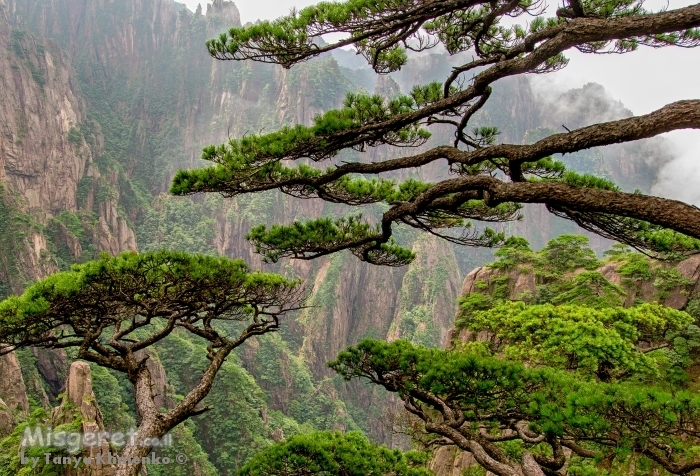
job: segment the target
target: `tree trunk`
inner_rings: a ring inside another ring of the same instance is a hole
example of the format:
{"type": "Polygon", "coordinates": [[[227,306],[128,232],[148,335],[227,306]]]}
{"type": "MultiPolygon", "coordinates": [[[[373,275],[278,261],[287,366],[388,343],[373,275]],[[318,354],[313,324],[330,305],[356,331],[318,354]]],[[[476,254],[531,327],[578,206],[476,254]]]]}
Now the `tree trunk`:
{"type": "MultiPolygon", "coordinates": [[[[165,435],[167,431],[151,423],[147,424],[142,423],[139,427],[133,442],[128,442],[117,459],[117,467],[116,476],[137,476],[142,466],[142,459],[151,453],[152,447],[143,443],[149,438],[159,438],[165,435]]],[[[149,464],[155,464],[152,458],[149,464]]]]}
{"type": "Polygon", "coordinates": [[[169,426],[164,420],[156,407],[152,391],[150,372],[145,365],[141,365],[134,382],[135,400],[141,422],[136,433],[126,444],[118,458],[116,476],[137,476],[142,466],[142,459],[151,453],[152,446],[146,442],[152,438],[161,438],[176,425],[169,426]]]}
{"type": "Polygon", "coordinates": [[[542,470],[540,466],[536,461],[531,453],[526,452],[523,456],[522,463],[523,472],[525,476],[545,476],[545,474],[542,470]]]}
{"type": "Polygon", "coordinates": [[[226,358],[230,353],[241,342],[230,342],[224,346],[217,352],[204,372],[199,382],[185,397],[182,402],[164,414],[160,413],[155,403],[152,389],[150,372],[144,362],[140,364],[134,380],[135,400],[141,422],[133,440],[128,442],[122,452],[118,463],[116,476],[136,476],[142,466],[141,459],[151,453],[152,446],[144,443],[151,438],[161,438],[181,422],[196,413],[195,408],[207,395],[211,389],[215,376],[226,358]]]}

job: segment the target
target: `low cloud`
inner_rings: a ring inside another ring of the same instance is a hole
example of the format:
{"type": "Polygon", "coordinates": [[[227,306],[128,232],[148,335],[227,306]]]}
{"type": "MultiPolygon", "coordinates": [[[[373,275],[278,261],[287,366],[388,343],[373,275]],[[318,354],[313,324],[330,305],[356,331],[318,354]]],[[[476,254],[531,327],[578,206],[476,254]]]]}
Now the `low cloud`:
{"type": "MultiPolygon", "coordinates": [[[[616,145],[601,149],[613,152],[604,154],[611,160],[615,154],[615,149],[627,149],[624,160],[643,162],[649,167],[648,171],[654,177],[643,177],[645,181],[651,178],[651,190],[644,188],[652,194],[682,201],[700,206],[700,132],[695,130],[682,130],[620,146],[616,145]]],[[[582,86],[564,76],[544,75],[531,78],[532,91],[548,104],[552,120],[559,122],[568,120],[567,127],[579,127],[594,123],[609,121],[631,116],[632,112],[621,102],[615,99],[603,86],[591,83],[582,86]]]]}
{"type": "Polygon", "coordinates": [[[665,135],[670,145],[673,159],[659,170],[657,182],[652,189],[652,194],[683,201],[700,207],[700,135],[695,131],[676,131],[665,135]]]}

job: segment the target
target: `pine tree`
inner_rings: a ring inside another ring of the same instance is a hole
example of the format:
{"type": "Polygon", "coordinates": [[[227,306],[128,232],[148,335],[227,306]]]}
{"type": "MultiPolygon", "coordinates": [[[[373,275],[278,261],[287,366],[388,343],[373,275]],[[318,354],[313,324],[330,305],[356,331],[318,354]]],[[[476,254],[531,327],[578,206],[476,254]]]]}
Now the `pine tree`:
{"type": "Polygon", "coordinates": [[[30,286],[23,295],[11,297],[0,303],[0,352],[5,353],[23,347],[70,348],[77,350],[77,358],[123,373],[133,385],[135,402],[139,418],[138,432],[133,441],[129,440],[120,454],[125,460],[117,465],[117,476],[134,476],[140,472],[140,459],[151,452],[151,438],[160,438],[184,421],[207,410],[199,405],[211,389],[218,371],[231,352],[251,337],[274,331],[279,328],[280,315],[301,305],[303,290],[298,281],[288,280],[279,275],[250,272],[243,261],[177,252],[156,251],[139,254],[127,252],[115,257],[104,255],[98,260],[75,266],[69,271],[54,274],[30,286]],[[207,342],[206,353],[207,365],[182,400],[173,407],[164,411],[156,406],[148,364],[150,346],[175,338],[178,331],[207,342]]]}
{"type": "Polygon", "coordinates": [[[204,149],[202,158],[214,165],[176,174],[170,192],[181,195],[212,191],[231,196],[276,189],[298,198],[315,198],[355,206],[382,202],[385,211],[374,221],[360,215],[254,228],[247,237],[270,262],[285,257],[310,259],[349,248],[359,259],[380,265],[401,266],[413,260],[413,254],[393,240],[394,225],[404,224],[464,245],[501,246],[508,237],[491,229],[473,226],[472,221],[503,222],[520,218],[519,209],[526,203],[544,203],[552,214],[571,220],[586,229],[661,257],[700,250],[700,209],[680,202],[636,193],[625,193],[608,180],[567,170],[551,156],[652,137],[675,129],[700,128],[700,99],[673,102],[649,114],[597,124],[544,137],[532,144],[497,144],[498,130],[494,127],[472,127],[472,120],[492,96],[492,85],[502,78],[561,70],[567,64],[566,51],[573,48],[588,54],[627,53],[641,47],[694,47],[700,44],[700,5],[657,12],[644,10],[642,0],[571,0],[552,17],[547,17],[539,0],[352,0],[309,7],[277,20],[229,30],[206,44],[214,59],[275,63],[287,68],[340,47],[352,45],[380,75],[397,71],[408,61],[407,50],[426,51],[440,44],[451,54],[469,52],[474,59],[454,68],[444,82],[417,86],[409,93],[390,98],[365,94],[349,93],[342,108],[319,115],[311,126],[286,127],[268,134],[255,134],[204,149]],[[408,148],[424,145],[430,136],[429,126],[439,124],[454,130],[454,141],[419,153],[372,163],[333,159],[349,149],[361,151],[381,145],[408,148]],[[378,175],[403,171],[404,177],[419,167],[440,162],[455,177],[432,183],[410,179],[399,182],[378,175]],[[316,40],[330,33],[344,33],[347,38],[328,44],[316,40]],[[503,18],[522,20],[514,26],[505,26],[503,18]]]}

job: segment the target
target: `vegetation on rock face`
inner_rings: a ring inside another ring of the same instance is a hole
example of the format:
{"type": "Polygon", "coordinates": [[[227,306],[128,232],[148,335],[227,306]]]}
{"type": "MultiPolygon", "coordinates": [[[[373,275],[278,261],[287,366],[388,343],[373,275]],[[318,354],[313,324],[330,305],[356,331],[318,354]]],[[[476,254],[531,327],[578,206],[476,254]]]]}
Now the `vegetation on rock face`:
{"type": "Polygon", "coordinates": [[[216,250],[212,243],[216,233],[214,220],[203,213],[203,205],[193,203],[190,199],[179,200],[172,197],[162,196],[154,200],[150,207],[145,212],[138,230],[137,238],[141,249],[145,251],[162,249],[186,251],[191,253],[216,254],[216,250]]]}
{"type": "MultiPolygon", "coordinates": [[[[150,445],[143,439],[162,436],[182,422],[205,411],[198,406],[210,391],[228,355],[251,337],[274,331],[279,327],[279,315],[300,306],[303,291],[299,283],[273,274],[251,273],[242,261],[176,252],[161,251],[138,254],[131,252],[115,257],[104,256],[99,260],[75,266],[69,271],[56,274],[34,284],[22,296],[8,298],[0,304],[0,341],[5,352],[15,348],[28,346],[77,349],[76,357],[125,374],[132,385],[139,418],[138,437],[125,446],[121,456],[139,459],[150,452],[150,445]],[[164,410],[156,406],[152,380],[153,376],[147,365],[149,348],[165,342],[180,332],[188,334],[191,339],[205,342],[201,349],[206,360],[178,403],[164,410]]],[[[138,473],[138,463],[119,463],[118,476],[131,476],[138,473]]]]}
{"type": "Polygon", "coordinates": [[[273,476],[282,475],[297,476],[322,474],[332,476],[354,476],[379,475],[412,476],[429,476],[430,472],[421,467],[425,460],[425,456],[416,452],[403,453],[399,450],[393,450],[373,444],[358,432],[341,433],[337,432],[317,432],[296,436],[282,443],[277,444],[258,454],[237,473],[242,476],[273,476]]]}
{"type": "Polygon", "coordinates": [[[509,359],[519,360],[535,366],[545,365],[572,371],[589,378],[593,376],[602,381],[608,381],[634,377],[650,380],[657,380],[663,375],[670,376],[668,352],[677,353],[673,345],[673,338],[685,334],[693,334],[697,348],[698,327],[688,328],[695,321],[688,314],[659,305],[646,303],[629,309],[619,308],[592,308],[584,305],[570,304],[556,306],[551,304],[529,305],[522,302],[505,302],[487,311],[475,312],[466,326],[473,331],[489,331],[495,342],[488,350],[509,359]]]}
{"type": "Polygon", "coordinates": [[[640,1],[612,0],[601,2],[572,0],[548,19],[536,2],[485,1],[467,2],[369,2],[352,0],[308,7],[278,20],[232,29],[207,43],[211,56],[225,60],[249,60],[280,64],[287,68],[327,51],[352,44],[380,75],[398,70],[407,63],[406,49],[426,51],[441,43],[450,54],[473,51],[476,58],[455,68],[444,81],[414,87],[411,93],[388,98],[366,94],[349,93],[342,108],[317,116],[311,126],[296,125],[267,134],[255,134],[204,149],[202,158],[215,164],[208,168],[178,172],[172,184],[171,193],[221,192],[227,197],[276,189],[296,197],[313,198],[351,205],[383,203],[389,207],[378,220],[365,220],[360,216],[337,220],[323,219],[283,226],[255,227],[248,237],[259,252],[272,262],[284,257],[309,259],[347,249],[366,262],[392,266],[406,265],[415,256],[394,241],[392,225],[402,223],[441,236],[455,243],[493,247],[505,243],[506,237],[490,228],[472,229],[470,220],[501,222],[519,219],[518,209],[522,203],[543,203],[551,212],[599,234],[659,255],[696,252],[700,247],[700,211],[677,201],[621,192],[610,180],[568,170],[551,155],[577,152],[591,148],[652,137],[670,130],[700,127],[700,102],[693,100],[672,103],[648,115],[599,124],[541,138],[532,144],[496,144],[498,129],[488,125],[470,129],[470,120],[490,99],[493,83],[508,76],[556,71],[568,64],[564,53],[572,47],[587,53],[629,52],[641,45],[694,47],[700,44],[700,5],[659,12],[646,11],[640,1]],[[437,124],[454,128],[454,141],[419,154],[370,163],[348,162],[326,169],[308,165],[306,159],[324,163],[346,149],[362,150],[381,145],[412,147],[424,145],[430,135],[426,127],[437,124]],[[456,173],[459,177],[432,183],[366,177],[394,171],[409,171],[446,158],[445,172],[456,173]],[[321,47],[314,41],[326,33],[347,33],[350,37],[321,47]],[[502,26],[502,18],[534,15],[529,25],[502,26]],[[484,68],[467,81],[475,68],[484,68]],[[460,227],[461,235],[448,231],[460,227]]]}
{"type": "MultiPolygon", "coordinates": [[[[0,442],[0,476],[58,476],[63,474],[63,468],[59,468],[50,463],[46,464],[45,453],[51,453],[57,456],[69,456],[65,447],[55,446],[35,446],[24,448],[23,454],[29,458],[38,458],[36,467],[21,463],[20,458],[20,446],[26,428],[32,431],[37,428],[49,429],[51,418],[44,409],[38,408],[23,422],[18,425],[11,434],[0,442]]],[[[63,431],[68,432],[79,432],[81,428],[81,422],[78,418],[71,422],[59,425],[51,429],[57,432],[63,431]]]]}
{"type": "Polygon", "coordinates": [[[38,224],[14,202],[18,200],[0,182],[0,262],[9,275],[4,282],[0,278],[0,299],[9,296],[12,291],[12,282],[20,279],[20,272],[18,268],[25,253],[23,244],[38,228],[38,224]]]}
{"type": "MultiPolygon", "coordinates": [[[[614,245],[603,260],[599,260],[591,248],[587,237],[579,235],[563,235],[550,241],[541,252],[532,252],[526,239],[519,237],[512,237],[495,253],[496,261],[486,266],[497,273],[487,282],[479,281],[475,282],[478,292],[464,296],[461,301],[462,319],[457,322],[458,327],[465,325],[475,311],[490,309],[506,300],[514,290],[514,281],[519,276],[532,273],[532,285],[513,298],[532,304],[571,304],[584,305],[591,308],[621,307],[627,299],[628,293],[637,291],[642,282],[649,282],[657,292],[652,296],[646,296],[647,300],[663,302],[671,291],[678,290],[682,293],[687,293],[686,287],[693,282],[683,277],[672,263],[656,262],[643,254],[633,252],[628,246],[614,245]],[[620,275],[620,285],[614,284],[601,273],[603,266],[620,275]]],[[[642,304],[638,295],[634,304],[642,304]]]]}

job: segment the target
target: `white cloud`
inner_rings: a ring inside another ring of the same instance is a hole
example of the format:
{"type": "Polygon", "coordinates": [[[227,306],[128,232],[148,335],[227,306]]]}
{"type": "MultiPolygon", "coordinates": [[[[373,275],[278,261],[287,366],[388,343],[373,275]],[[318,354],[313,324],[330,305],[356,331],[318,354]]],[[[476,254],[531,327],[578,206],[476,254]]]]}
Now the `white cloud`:
{"type": "Polygon", "coordinates": [[[696,131],[678,131],[668,135],[671,139],[674,148],[673,152],[674,160],[664,166],[660,172],[658,181],[652,190],[652,193],[694,204],[700,207],[700,134],[696,131]]]}

